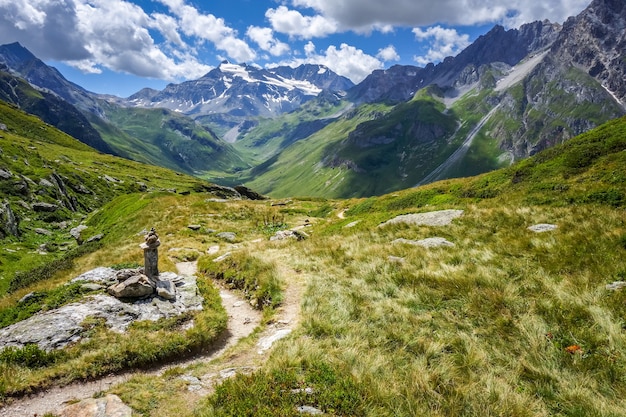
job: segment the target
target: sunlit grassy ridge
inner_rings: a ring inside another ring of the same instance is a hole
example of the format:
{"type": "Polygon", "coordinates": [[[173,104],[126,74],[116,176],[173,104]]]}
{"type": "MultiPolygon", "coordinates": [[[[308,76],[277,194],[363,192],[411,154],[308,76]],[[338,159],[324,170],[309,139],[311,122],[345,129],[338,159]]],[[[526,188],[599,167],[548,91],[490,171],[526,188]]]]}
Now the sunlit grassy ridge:
{"type": "MultiPolygon", "coordinates": [[[[162,270],[172,269],[176,261],[197,252],[202,272],[225,280],[259,300],[263,288],[273,301],[281,301],[280,291],[294,285],[304,286],[299,327],[287,338],[276,343],[267,361],[250,375],[240,375],[219,385],[214,393],[197,402],[179,377],[184,372],[202,376],[220,364],[198,364],[190,370],[175,369],[158,377],[137,377],[113,390],[142,416],[216,416],[301,415],[296,407],[308,405],[331,415],[358,416],[621,416],[626,408],[626,340],[625,336],[626,292],[607,290],[606,285],[626,278],[626,177],[626,119],[619,119],[565,144],[503,170],[473,178],[446,181],[379,197],[355,200],[295,200],[272,207],[270,202],[210,202],[205,195],[139,194],[118,197],[85,222],[96,231],[108,230],[104,247],[77,260],[74,268],[47,281],[48,289],[89,268],[121,262],[140,262],[140,230],[156,226],[162,240],[162,270]],[[378,225],[400,214],[440,210],[461,208],[465,213],[448,227],[378,225]],[[307,224],[308,240],[268,241],[268,231],[307,224]],[[413,240],[443,236],[456,246],[430,249],[392,242],[399,238],[413,240]],[[555,224],[556,231],[533,233],[527,227],[540,223],[555,224]],[[236,243],[228,243],[216,235],[224,231],[236,232],[236,243]],[[227,262],[214,263],[213,258],[230,251],[227,262]],[[206,255],[206,248],[219,245],[219,253],[206,255]],[[202,226],[197,232],[186,228],[191,223],[202,226]]],[[[4,364],[5,381],[20,381],[21,387],[49,384],[53,369],[59,376],[67,361],[40,371],[25,370],[4,364]]],[[[149,326],[137,325],[146,332],[133,334],[159,346],[161,335],[183,342],[175,333],[150,333],[149,326]]],[[[228,360],[255,349],[253,339],[228,356],[228,360]]],[[[88,361],[75,361],[72,368],[84,373],[91,368],[88,361]]],[[[265,322],[273,320],[269,309],[265,322]]],[[[5,307],[16,300],[4,299],[5,307]]]]}

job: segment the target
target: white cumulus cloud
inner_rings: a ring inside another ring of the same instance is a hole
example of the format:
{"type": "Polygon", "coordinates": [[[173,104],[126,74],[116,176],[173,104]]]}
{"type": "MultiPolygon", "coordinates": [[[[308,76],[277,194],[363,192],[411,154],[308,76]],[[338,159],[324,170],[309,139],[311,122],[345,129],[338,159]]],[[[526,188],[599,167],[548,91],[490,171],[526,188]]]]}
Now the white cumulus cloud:
{"type": "Polygon", "coordinates": [[[317,52],[316,48],[313,42],[309,41],[304,47],[305,58],[295,58],[291,60],[280,63],[280,65],[287,65],[293,67],[308,63],[325,65],[337,74],[344,76],[348,78],[355,83],[359,83],[373,71],[383,67],[383,63],[378,59],[353,46],[343,43],[338,48],[334,45],[331,45],[321,52],[317,52]]]}
{"type": "Polygon", "coordinates": [[[266,15],[271,24],[274,31],[285,34],[290,36],[304,39],[308,39],[324,37],[337,32],[338,28],[337,23],[331,19],[328,19],[320,15],[310,16],[304,16],[299,11],[291,10],[284,6],[280,6],[276,9],[271,9],[267,10],[266,15]]]}
{"type": "Polygon", "coordinates": [[[250,26],[246,32],[247,36],[251,39],[263,50],[268,52],[274,56],[280,56],[290,52],[290,46],[287,44],[276,39],[271,28],[264,28],[256,26],[250,26]]]}
{"type": "Polygon", "coordinates": [[[386,62],[392,61],[396,61],[400,60],[400,57],[395,48],[392,44],[388,46],[379,50],[377,55],[376,57],[386,62]]]}
{"type": "Polygon", "coordinates": [[[413,57],[418,64],[423,65],[430,63],[436,63],[449,56],[455,56],[470,44],[469,35],[465,34],[460,34],[454,29],[443,28],[440,26],[434,26],[423,30],[419,28],[414,28],[413,32],[418,40],[431,42],[431,46],[426,55],[413,57]]]}

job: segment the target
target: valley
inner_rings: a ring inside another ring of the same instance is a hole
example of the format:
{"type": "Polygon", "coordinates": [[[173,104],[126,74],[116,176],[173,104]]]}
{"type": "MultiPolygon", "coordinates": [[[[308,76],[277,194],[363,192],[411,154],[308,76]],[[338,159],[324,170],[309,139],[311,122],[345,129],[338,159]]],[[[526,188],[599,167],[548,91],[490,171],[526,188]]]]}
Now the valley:
{"type": "Polygon", "coordinates": [[[586,9],[561,24],[538,20],[510,30],[497,25],[454,56],[426,66],[398,65],[374,71],[357,84],[321,65],[263,67],[223,61],[198,79],[169,84],[161,91],[145,88],[126,98],[92,93],[73,83],[18,43],[0,45],[0,416],[88,417],[381,416],[620,416],[626,414],[626,60],[626,5],[617,0],[593,0],[586,9]]]}

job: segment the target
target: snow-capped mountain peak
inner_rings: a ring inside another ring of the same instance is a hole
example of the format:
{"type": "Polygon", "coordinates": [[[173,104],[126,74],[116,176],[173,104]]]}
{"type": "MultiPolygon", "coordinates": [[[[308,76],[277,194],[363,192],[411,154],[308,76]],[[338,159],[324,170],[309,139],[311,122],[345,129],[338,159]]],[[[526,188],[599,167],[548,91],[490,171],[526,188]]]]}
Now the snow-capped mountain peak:
{"type": "Polygon", "coordinates": [[[297,68],[279,67],[268,69],[242,64],[235,64],[225,61],[199,79],[178,84],[170,84],[164,90],[147,95],[145,91],[129,97],[127,104],[138,107],[163,107],[197,117],[217,113],[227,114],[237,117],[262,116],[269,117],[295,109],[308,100],[318,95],[325,90],[334,92],[347,90],[354,85],[346,78],[339,76],[324,66],[316,65],[303,65],[297,68]]]}

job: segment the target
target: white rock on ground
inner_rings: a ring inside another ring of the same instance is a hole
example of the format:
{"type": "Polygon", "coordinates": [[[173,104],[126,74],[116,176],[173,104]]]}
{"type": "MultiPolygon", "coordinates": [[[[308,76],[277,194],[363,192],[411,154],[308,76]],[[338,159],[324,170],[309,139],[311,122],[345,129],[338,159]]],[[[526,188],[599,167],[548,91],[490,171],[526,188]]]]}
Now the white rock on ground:
{"type": "Polygon", "coordinates": [[[464,211],[462,210],[442,210],[433,212],[407,214],[398,216],[379,225],[379,227],[382,227],[393,224],[405,224],[417,226],[446,226],[451,224],[453,220],[463,215],[464,211]]]}
{"type": "Polygon", "coordinates": [[[528,230],[538,233],[546,232],[555,230],[559,227],[558,226],[553,224],[539,224],[528,227],[528,230]]]}
{"type": "Polygon", "coordinates": [[[454,243],[450,242],[444,238],[438,237],[431,237],[433,238],[428,238],[420,240],[410,240],[402,238],[394,240],[392,243],[397,244],[406,244],[424,247],[426,248],[445,247],[451,247],[455,246],[454,243]]]}
{"type": "Polygon", "coordinates": [[[66,406],[61,410],[60,417],[132,417],[132,409],[123,403],[119,397],[115,395],[107,395],[102,398],[91,398],[83,400],[77,403],[66,406]]]}

